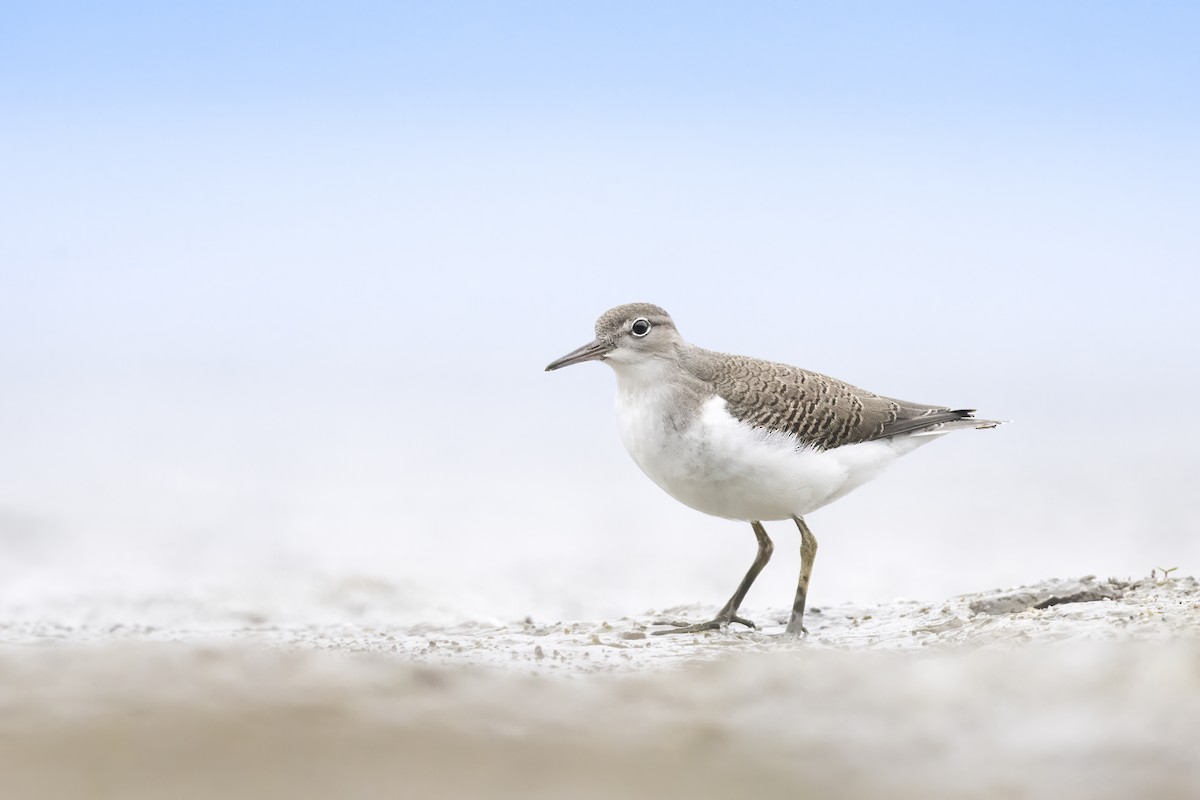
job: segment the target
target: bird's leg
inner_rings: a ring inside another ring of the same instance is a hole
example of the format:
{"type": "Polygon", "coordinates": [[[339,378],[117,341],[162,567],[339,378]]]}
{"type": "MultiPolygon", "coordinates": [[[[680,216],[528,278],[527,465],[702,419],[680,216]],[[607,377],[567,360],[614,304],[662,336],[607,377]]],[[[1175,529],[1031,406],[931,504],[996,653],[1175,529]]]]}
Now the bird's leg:
{"type": "Polygon", "coordinates": [[[713,620],[691,625],[684,623],[670,623],[678,627],[653,632],[657,635],[672,633],[692,633],[724,628],[734,622],[742,624],[752,629],[757,629],[757,625],[750,620],[737,616],[737,611],[756,578],[768,562],[773,551],[773,544],[761,523],[753,520],[752,524],[758,543],[758,547],[755,559],[733,595],[713,620]]]}
{"type": "Polygon", "coordinates": [[[792,613],[785,632],[791,635],[807,634],[807,630],[803,625],[803,618],[813,563],[818,547],[817,541],[805,522],[800,516],[793,516],[801,535],[801,568],[796,596],[794,601],[792,613]]]}

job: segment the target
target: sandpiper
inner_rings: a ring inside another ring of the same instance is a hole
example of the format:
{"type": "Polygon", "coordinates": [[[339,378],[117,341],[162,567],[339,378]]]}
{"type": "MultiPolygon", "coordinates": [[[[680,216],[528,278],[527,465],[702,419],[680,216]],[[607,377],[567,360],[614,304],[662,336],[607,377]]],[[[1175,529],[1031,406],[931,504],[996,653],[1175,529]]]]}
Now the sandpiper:
{"type": "Polygon", "coordinates": [[[596,320],[594,340],[547,365],[547,371],[587,361],[601,360],[613,368],[617,379],[616,407],[622,442],[641,470],[674,499],[708,515],[750,522],[758,542],[757,556],[730,599],[712,620],[696,624],[679,623],[654,633],[689,633],[726,628],[731,622],[758,628],[736,612],[772,553],[773,545],[762,522],[792,519],[800,529],[802,570],[786,633],[803,634],[803,617],[817,542],[803,518],[875,477],[899,457],[953,430],[997,427],[1001,422],[974,418],[972,410],[904,402],[869,392],[828,376],[783,364],[706,350],[684,342],[668,312],[653,304],[637,303],[614,307],[596,320]]]}

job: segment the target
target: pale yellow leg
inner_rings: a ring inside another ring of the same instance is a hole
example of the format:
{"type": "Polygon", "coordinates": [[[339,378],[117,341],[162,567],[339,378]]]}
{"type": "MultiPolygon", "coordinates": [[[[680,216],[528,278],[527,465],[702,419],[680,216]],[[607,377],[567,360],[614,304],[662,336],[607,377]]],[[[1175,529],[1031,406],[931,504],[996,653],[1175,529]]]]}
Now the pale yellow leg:
{"type": "Polygon", "coordinates": [[[796,635],[807,632],[803,625],[803,618],[813,564],[818,546],[817,541],[805,522],[800,516],[793,517],[799,529],[801,537],[801,568],[796,596],[794,601],[792,613],[786,629],[786,633],[796,635]]]}

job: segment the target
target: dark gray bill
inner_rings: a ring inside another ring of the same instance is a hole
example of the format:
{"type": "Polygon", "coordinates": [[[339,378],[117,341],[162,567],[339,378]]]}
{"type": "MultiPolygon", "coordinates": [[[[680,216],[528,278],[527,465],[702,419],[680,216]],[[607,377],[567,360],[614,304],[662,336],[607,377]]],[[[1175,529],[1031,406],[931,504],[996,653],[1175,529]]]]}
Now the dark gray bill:
{"type": "Polygon", "coordinates": [[[606,345],[598,341],[593,341],[548,364],[545,371],[552,371],[567,366],[588,361],[602,359],[608,352],[610,348],[606,345]]]}

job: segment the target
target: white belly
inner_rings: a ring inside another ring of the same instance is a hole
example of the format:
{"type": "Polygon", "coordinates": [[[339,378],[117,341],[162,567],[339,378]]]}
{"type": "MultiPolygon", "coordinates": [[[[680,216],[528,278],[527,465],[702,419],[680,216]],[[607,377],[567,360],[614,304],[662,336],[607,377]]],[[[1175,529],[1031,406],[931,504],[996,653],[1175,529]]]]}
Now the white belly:
{"type": "Polygon", "coordinates": [[[665,400],[652,393],[618,392],[617,409],[622,442],[642,471],[676,500],[704,513],[728,519],[770,521],[804,515],[827,504],[880,474],[894,459],[940,436],[894,437],[822,451],[800,448],[794,437],[753,428],[733,418],[725,409],[725,401],[716,396],[707,401],[690,424],[678,429],[670,425],[662,404],[665,400]]]}

